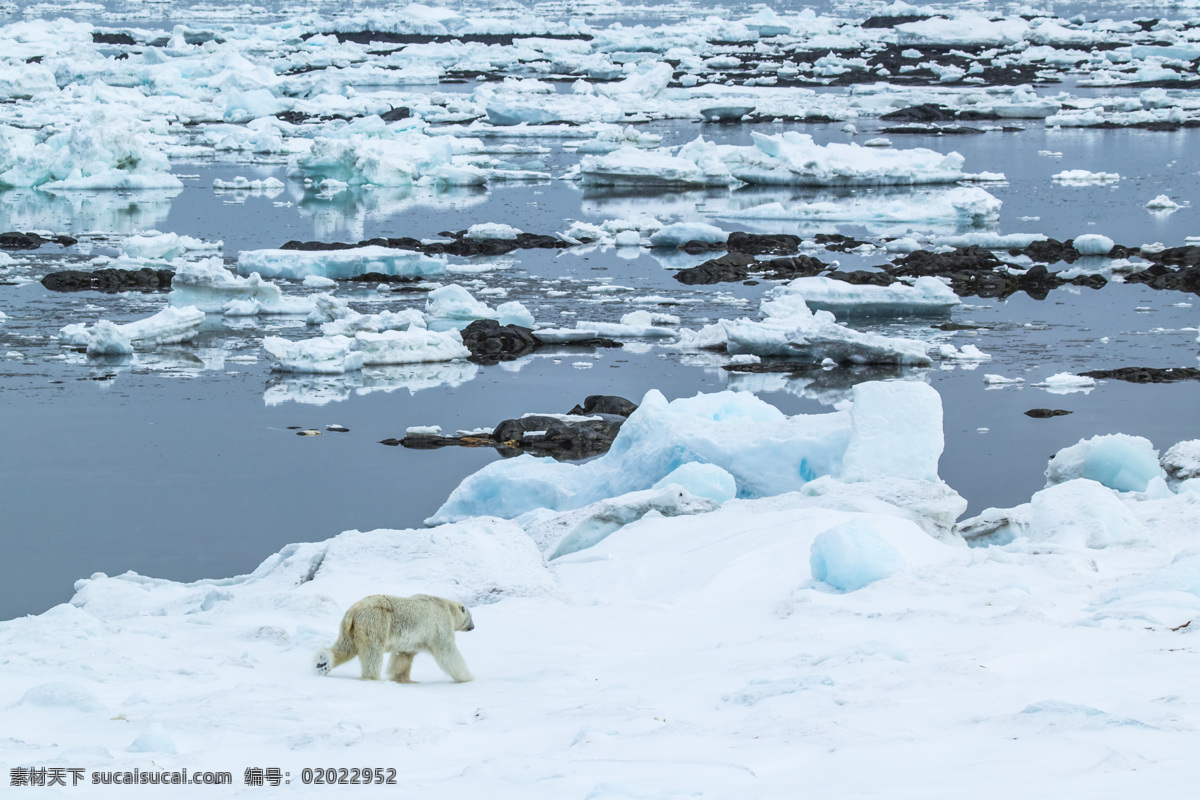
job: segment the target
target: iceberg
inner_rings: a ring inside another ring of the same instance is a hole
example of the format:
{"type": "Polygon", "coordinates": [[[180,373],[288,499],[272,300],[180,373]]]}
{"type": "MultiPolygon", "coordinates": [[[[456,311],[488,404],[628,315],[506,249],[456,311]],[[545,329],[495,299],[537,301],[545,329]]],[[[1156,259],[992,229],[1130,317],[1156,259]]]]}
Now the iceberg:
{"type": "Polygon", "coordinates": [[[1158,453],[1147,438],[1118,433],[1107,435],[1099,435],[1060,450],[1052,457],[1046,470],[1047,487],[1079,478],[1095,481],[1109,488],[1125,492],[1144,492],[1152,480],[1165,477],[1159,462],[1158,453]]]}
{"type": "Polygon", "coordinates": [[[95,109],[82,121],[61,130],[49,129],[43,137],[5,125],[0,127],[0,187],[36,187],[48,190],[166,190],[182,188],[182,182],[171,174],[168,158],[152,144],[148,136],[138,131],[132,121],[116,112],[106,109],[95,109]]]}
{"type": "Polygon", "coordinates": [[[407,277],[425,277],[443,274],[446,268],[445,260],[427,256],[419,252],[373,245],[346,249],[309,251],[269,249],[241,251],[238,257],[238,273],[242,275],[257,273],[263,277],[302,280],[310,275],[340,280],[350,279],[369,273],[407,277]]]}
{"type": "Polygon", "coordinates": [[[650,391],[622,427],[607,454],[584,464],[561,463],[527,455],[488,465],[464,480],[426,524],[436,525],[479,515],[513,518],[540,508],[565,512],[631,492],[663,486],[671,473],[689,463],[708,465],[704,468],[691,467],[679,476],[696,489],[705,492],[718,467],[733,478],[740,498],[769,497],[797,490],[822,475],[841,476],[848,471],[847,480],[868,481],[899,477],[937,482],[936,469],[942,446],[940,396],[929,386],[912,382],[861,383],[854,393],[861,408],[824,414],[787,416],[751,394],[728,391],[669,401],[656,390],[650,391]]]}

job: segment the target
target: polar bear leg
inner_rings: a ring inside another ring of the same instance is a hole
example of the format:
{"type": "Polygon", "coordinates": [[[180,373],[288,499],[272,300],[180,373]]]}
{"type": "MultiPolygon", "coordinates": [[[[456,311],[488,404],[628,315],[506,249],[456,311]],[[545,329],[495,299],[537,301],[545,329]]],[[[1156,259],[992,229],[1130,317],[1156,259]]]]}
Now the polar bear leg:
{"type": "Polygon", "coordinates": [[[410,679],[410,673],[413,660],[415,653],[405,652],[397,652],[392,654],[388,668],[388,675],[391,680],[402,683],[410,683],[415,682],[410,679]]]}
{"type": "Polygon", "coordinates": [[[458,682],[465,682],[472,681],[473,677],[460,653],[451,640],[448,646],[431,647],[430,651],[441,670],[458,682]]]}
{"type": "Polygon", "coordinates": [[[373,647],[366,650],[360,649],[358,655],[361,667],[361,677],[365,680],[378,680],[381,672],[383,657],[383,650],[373,647]]]}

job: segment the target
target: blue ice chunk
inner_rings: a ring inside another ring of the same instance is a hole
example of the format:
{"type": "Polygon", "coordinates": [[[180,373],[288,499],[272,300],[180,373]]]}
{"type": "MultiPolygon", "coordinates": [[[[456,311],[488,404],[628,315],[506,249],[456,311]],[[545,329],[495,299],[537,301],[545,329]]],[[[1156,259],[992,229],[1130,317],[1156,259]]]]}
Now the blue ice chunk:
{"type": "Polygon", "coordinates": [[[681,465],[654,484],[651,488],[658,489],[670,484],[680,485],[692,495],[709,498],[719,503],[724,503],[737,495],[737,480],[726,470],[713,464],[690,462],[681,465]]]}
{"type": "Polygon", "coordinates": [[[902,554],[868,523],[862,520],[852,520],[820,533],[811,545],[810,564],[813,577],[843,592],[857,591],[869,584],[895,574],[905,569],[906,561],[902,554]]]}

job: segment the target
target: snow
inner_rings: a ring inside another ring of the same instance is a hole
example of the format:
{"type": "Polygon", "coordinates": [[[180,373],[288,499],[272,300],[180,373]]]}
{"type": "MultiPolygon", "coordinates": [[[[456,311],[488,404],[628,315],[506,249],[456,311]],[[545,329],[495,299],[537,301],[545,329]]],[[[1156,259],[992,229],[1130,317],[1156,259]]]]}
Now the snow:
{"type": "Polygon", "coordinates": [[[240,251],[238,258],[238,273],[244,275],[256,273],[266,278],[278,278],[301,280],[311,275],[342,280],[374,272],[390,276],[421,277],[436,276],[445,272],[446,260],[429,257],[419,252],[378,246],[369,246],[346,249],[310,251],[264,249],[240,251]]]}
{"type": "Polygon", "coordinates": [[[1145,438],[1123,434],[1097,435],[1060,450],[1052,458],[1046,471],[1047,486],[1080,478],[1089,479],[1115,490],[1145,492],[1150,481],[1163,476],[1157,452],[1150,441],[1145,438]]]}

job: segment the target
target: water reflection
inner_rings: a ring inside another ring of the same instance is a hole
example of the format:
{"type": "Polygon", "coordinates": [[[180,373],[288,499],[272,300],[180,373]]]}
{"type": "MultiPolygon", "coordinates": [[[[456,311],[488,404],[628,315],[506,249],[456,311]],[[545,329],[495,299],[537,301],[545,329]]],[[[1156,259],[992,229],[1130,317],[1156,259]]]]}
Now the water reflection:
{"type": "Polygon", "coordinates": [[[163,226],[167,219],[173,199],[181,193],[181,189],[143,191],[78,191],[57,193],[34,189],[15,189],[0,192],[0,230],[51,230],[57,232],[100,232],[130,234],[163,226]]]}
{"type": "Polygon", "coordinates": [[[423,390],[440,387],[455,388],[476,378],[480,366],[470,362],[437,362],[394,366],[352,372],[341,375],[274,375],[267,383],[263,396],[265,406],[275,406],[290,402],[320,406],[349,399],[352,394],[363,395],[379,392],[388,393],[406,389],[411,395],[423,390]]]}
{"type": "Polygon", "coordinates": [[[784,392],[800,398],[813,400],[825,406],[836,407],[852,399],[853,387],[859,383],[881,380],[925,381],[929,370],[888,366],[863,366],[813,370],[797,374],[769,373],[737,373],[721,370],[729,389],[756,394],[778,392],[784,392]]]}
{"type": "Polygon", "coordinates": [[[378,222],[417,209],[441,211],[460,210],[485,203],[489,190],[478,186],[444,187],[413,186],[409,187],[383,188],[350,187],[332,194],[310,190],[306,191],[298,203],[300,212],[311,219],[315,236],[322,240],[345,239],[357,241],[366,238],[367,222],[378,222]]]}

